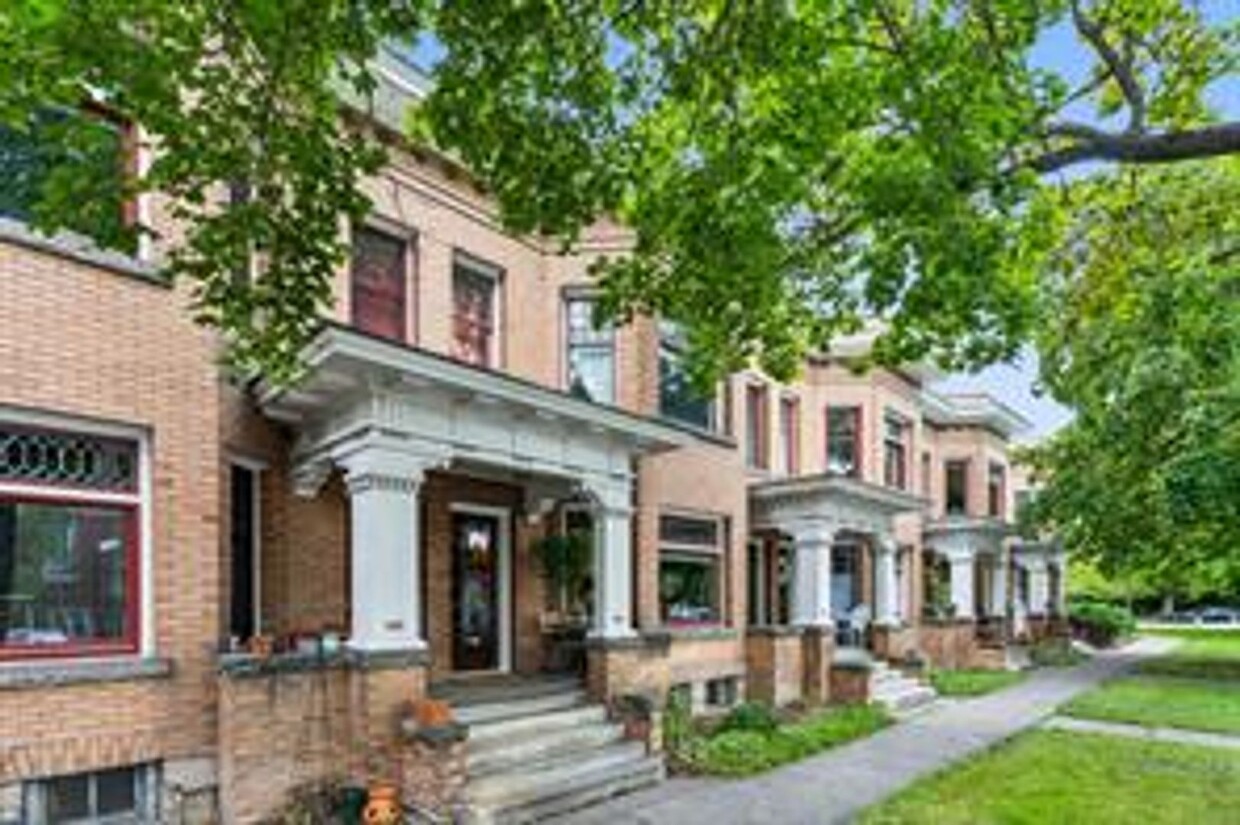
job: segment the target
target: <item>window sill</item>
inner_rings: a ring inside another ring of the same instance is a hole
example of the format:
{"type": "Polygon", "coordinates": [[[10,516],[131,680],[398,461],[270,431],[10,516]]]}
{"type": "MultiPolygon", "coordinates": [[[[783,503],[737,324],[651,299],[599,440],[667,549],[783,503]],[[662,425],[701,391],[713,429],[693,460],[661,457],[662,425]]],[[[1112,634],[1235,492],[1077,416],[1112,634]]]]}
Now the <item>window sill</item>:
{"type": "Polygon", "coordinates": [[[39,233],[21,221],[0,216],[0,242],[6,242],[80,263],[105,269],[141,280],[152,285],[170,287],[172,282],[162,275],[156,267],[129,254],[100,247],[88,237],[69,231],[62,231],[50,236],[39,233]]]}
{"type": "Polygon", "coordinates": [[[114,659],[64,660],[32,662],[10,662],[0,663],[0,690],[33,689],[81,684],[138,680],[169,677],[173,671],[172,661],[168,659],[127,657],[114,659]]]}
{"type": "Polygon", "coordinates": [[[664,625],[660,630],[668,635],[674,640],[702,640],[733,639],[739,636],[737,629],[719,624],[711,623],[712,624],[680,625],[672,624],[664,625]]]}

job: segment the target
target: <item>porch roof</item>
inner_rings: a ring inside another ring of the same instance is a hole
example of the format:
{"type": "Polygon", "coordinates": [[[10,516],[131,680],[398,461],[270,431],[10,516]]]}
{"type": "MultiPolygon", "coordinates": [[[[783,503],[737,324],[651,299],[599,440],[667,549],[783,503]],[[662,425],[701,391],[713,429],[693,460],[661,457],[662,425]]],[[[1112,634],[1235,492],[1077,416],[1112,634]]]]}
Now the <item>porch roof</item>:
{"type": "Polygon", "coordinates": [[[891,518],[902,513],[920,511],[928,500],[907,492],[832,473],[825,473],[759,482],[750,485],[749,491],[751,515],[755,529],[788,529],[796,524],[818,523],[831,524],[834,528],[885,536],[893,531],[891,518]]]}
{"type": "Polygon", "coordinates": [[[998,552],[1001,548],[1003,539],[1013,534],[1014,530],[1013,526],[999,519],[990,517],[949,516],[927,522],[923,528],[923,534],[928,545],[949,555],[953,553],[998,552]]]}
{"type": "Polygon", "coordinates": [[[679,425],[589,401],[494,370],[478,367],[332,323],[326,325],[303,354],[304,376],[293,386],[276,386],[260,380],[255,387],[257,402],[266,415],[294,426],[299,436],[293,452],[296,465],[320,460],[348,438],[372,431],[402,439],[421,454],[447,462],[458,459],[483,462],[510,469],[573,476],[589,473],[605,476],[628,477],[632,455],[673,449],[707,441],[711,437],[679,425]]]}

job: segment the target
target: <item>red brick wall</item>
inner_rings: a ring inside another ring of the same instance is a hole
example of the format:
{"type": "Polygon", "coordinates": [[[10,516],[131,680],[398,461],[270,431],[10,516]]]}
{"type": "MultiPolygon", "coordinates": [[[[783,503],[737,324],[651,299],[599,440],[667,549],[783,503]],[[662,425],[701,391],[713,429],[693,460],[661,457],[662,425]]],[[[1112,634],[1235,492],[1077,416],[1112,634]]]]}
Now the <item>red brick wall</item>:
{"type": "Polygon", "coordinates": [[[219,634],[219,465],[218,385],[212,336],[190,323],[183,292],[0,240],[0,386],[4,387],[3,404],[140,426],[151,434],[155,655],[176,659],[172,676],[149,680],[0,691],[0,783],[24,776],[91,769],[149,759],[211,752],[215,739],[214,697],[211,684],[212,644],[219,634]]]}

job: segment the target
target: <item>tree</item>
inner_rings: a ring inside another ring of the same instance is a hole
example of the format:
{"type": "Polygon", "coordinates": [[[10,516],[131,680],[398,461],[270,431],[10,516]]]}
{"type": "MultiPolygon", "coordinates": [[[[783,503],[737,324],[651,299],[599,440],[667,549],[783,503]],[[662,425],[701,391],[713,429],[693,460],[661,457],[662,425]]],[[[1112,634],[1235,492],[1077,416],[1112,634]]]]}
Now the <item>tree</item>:
{"type": "MultiPolygon", "coordinates": [[[[633,253],[597,264],[607,311],[621,320],[637,312],[657,312],[685,323],[697,376],[703,381],[755,360],[775,375],[787,375],[835,334],[875,317],[886,323],[875,356],[889,362],[930,355],[949,366],[975,365],[1011,355],[1031,328],[1039,273],[1062,225],[1055,202],[1039,196],[1049,173],[1093,160],[1142,165],[1222,155],[1240,150],[1240,124],[1215,122],[1203,99],[1209,84],[1236,68],[1236,25],[1211,24],[1194,5],[1174,0],[841,0],[796,3],[726,0],[531,0],[527,2],[403,0],[23,0],[0,11],[0,121],[24,129],[43,106],[75,107],[90,89],[110,108],[150,129],[162,150],[151,169],[133,176],[129,188],[169,191],[188,232],[169,269],[194,280],[203,319],[224,329],[238,364],[287,378],[329,295],[329,277],[346,252],[337,225],[365,211],[357,184],[380,160],[363,129],[341,128],[336,95],[342,82],[363,96],[372,85],[364,62],[381,40],[434,35],[447,54],[435,71],[435,90],[412,120],[412,136],[459,156],[495,196],[513,230],[550,235],[570,247],[593,220],[611,214],[633,230],[633,253]],[[1029,59],[1040,37],[1068,24],[1093,54],[1090,74],[1079,88],[1029,59]],[[250,283],[232,276],[256,251],[265,276],[250,283]],[[249,196],[223,210],[210,197],[229,185],[249,196]],[[1083,123],[1066,116],[1087,104],[1095,115],[1083,123]]],[[[71,225],[80,176],[61,175],[37,215],[44,229],[71,225]]]]}
{"type": "Polygon", "coordinates": [[[1074,420],[1030,456],[1048,483],[1033,505],[1036,517],[1054,525],[1077,554],[1092,560],[1107,574],[1143,573],[1166,592],[1190,596],[1240,592],[1240,369],[1240,171],[1240,158],[1217,162],[1120,172],[1079,181],[1062,194],[1073,219],[1042,288],[1046,309],[1037,340],[1044,383],[1053,396],[1076,411],[1074,420]]]}

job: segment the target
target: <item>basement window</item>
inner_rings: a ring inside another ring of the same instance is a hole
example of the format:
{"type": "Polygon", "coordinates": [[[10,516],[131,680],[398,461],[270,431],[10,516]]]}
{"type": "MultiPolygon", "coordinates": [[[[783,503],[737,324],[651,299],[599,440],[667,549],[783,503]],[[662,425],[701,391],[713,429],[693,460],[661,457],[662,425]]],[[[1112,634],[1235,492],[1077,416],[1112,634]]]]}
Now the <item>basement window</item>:
{"type": "Polygon", "coordinates": [[[141,825],[158,822],[157,787],[157,771],[153,765],[138,765],[55,777],[25,784],[23,803],[23,821],[32,825],[76,825],[81,822],[99,825],[141,825]]]}

